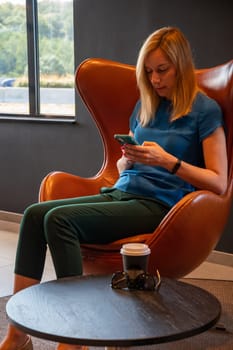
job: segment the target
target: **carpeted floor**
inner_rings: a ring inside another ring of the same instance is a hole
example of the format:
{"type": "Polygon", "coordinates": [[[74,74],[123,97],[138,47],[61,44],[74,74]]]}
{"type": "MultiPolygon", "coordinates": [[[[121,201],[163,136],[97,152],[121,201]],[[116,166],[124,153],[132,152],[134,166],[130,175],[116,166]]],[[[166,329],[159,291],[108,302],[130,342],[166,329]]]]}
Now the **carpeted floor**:
{"type": "MultiPolygon", "coordinates": [[[[233,350],[233,281],[223,281],[195,279],[184,279],[185,282],[193,284],[202,288],[210,292],[218,298],[222,306],[222,314],[218,323],[219,329],[215,327],[208,331],[198,335],[178,341],[164,344],[153,345],[141,347],[130,347],[131,350],[175,350],[233,350]]],[[[7,325],[7,319],[5,311],[5,306],[9,297],[0,298],[0,340],[2,339],[5,333],[7,325]]],[[[56,345],[55,343],[36,338],[33,338],[34,350],[54,350],[56,345]]],[[[101,349],[92,347],[90,350],[101,349]]]]}

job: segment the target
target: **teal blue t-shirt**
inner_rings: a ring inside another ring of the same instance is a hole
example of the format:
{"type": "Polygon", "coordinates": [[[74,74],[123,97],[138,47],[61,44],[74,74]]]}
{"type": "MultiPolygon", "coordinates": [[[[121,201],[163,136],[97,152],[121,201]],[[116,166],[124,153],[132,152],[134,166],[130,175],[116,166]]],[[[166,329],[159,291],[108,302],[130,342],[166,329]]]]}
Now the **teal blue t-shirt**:
{"type": "MultiPolygon", "coordinates": [[[[162,98],[154,119],[146,127],[142,127],[139,122],[138,114],[140,109],[140,101],[138,101],[130,118],[130,129],[133,133],[136,140],[141,144],[145,141],[153,141],[157,143],[169,153],[186,162],[199,167],[205,167],[202,146],[202,141],[216,130],[218,127],[223,125],[222,113],[220,108],[216,101],[201,93],[198,93],[190,113],[174,121],[170,121],[170,114],[171,106],[168,100],[162,98]]],[[[196,189],[190,184],[186,182],[174,174],[174,175],[164,168],[157,166],[149,166],[139,163],[134,163],[132,168],[122,172],[114,187],[122,191],[159,200],[170,206],[172,206],[179,201],[182,197],[196,189]]]]}

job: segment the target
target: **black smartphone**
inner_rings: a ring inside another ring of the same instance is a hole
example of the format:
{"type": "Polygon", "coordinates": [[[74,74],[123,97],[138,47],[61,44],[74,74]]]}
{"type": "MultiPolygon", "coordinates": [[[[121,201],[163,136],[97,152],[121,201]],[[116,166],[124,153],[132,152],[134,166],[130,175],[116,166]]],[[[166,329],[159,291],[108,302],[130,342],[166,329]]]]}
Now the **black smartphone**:
{"type": "Polygon", "coordinates": [[[139,145],[137,141],[131,136],[127,134],[115,134],[114,137],[118,142],[122,145],[126,144],[139,145]]]}

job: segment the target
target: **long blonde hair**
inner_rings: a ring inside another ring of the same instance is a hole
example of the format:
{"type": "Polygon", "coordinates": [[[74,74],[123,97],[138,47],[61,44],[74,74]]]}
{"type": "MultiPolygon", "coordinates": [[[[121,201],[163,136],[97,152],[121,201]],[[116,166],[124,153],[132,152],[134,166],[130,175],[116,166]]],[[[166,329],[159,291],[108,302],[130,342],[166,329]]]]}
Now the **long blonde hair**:
{"type": "Polygon", "coordinates": [[[195,76],[195,70],[192,57],[191,49],[188,41],[179,29],[172,27],[164,27],[152,33],[146,40],[142,46],[139,53],[136,68],[136,74],[137,82],[140,93],[141,104],[140,121],[142,126],[146,126],[154,116],[159,104],[160,97],[156,94],[145,70],[145,60],[149,53],[159,48],[164,52],[174,65],[176,70],[176,82],[174,92],[172,98],[172,105],[171,120],[177,119],[187,114],[191,109],[195,97],[198,90],[198,88],[195,76]]]}

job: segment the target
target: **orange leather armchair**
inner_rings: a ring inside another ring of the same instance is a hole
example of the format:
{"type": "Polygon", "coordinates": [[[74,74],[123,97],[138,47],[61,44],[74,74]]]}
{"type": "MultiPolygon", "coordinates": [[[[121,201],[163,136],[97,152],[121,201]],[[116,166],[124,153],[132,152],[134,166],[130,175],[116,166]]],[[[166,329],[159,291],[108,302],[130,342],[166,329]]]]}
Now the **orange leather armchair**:
{"type": "MultiPolygon", "coordinates": [[[[211,97],[217,100],[223,110],[227,133],[227,146],[229,165],[229,181],[227,190],[224,195],[217,195],[208,191],[196,191],[186,196],[171,209],[155,231],[149,234],[143,234],[117,241],[104,245],[82,245],[84,273],[109,273],[123,268],[119,251],[122,244],[128,242],[145,242],[151,249],[151,255],[149,263],[149,271],[153,273],[158,268],[162,276],[179,278],[189,273],[203,262],[215,247],[222,234],[229,215],[233,192],[233,60],[228,63],[211,68],[196,71],[198,82],[202,89],[211,97]]],[[[129,118],[135,103],[139,96],[136,85],[135,72],[136,67],[103,59],[90,58],[81,63],[76,72],[76,86],[99,130],[102,138],[104,149],[104,160],[101,170],[92,178],[82,178],[76,175],[58,171],[52,172],[45,177],[41,184],[39,196],[40,201],[62,198],[79,196],[97,193],[102,186],[111,186],[115,181],[118,175],[116,167],[116,161],[121,155],[120,147],[113,137],[114,133],[128,133],[129,125],[129,118]]]]}

